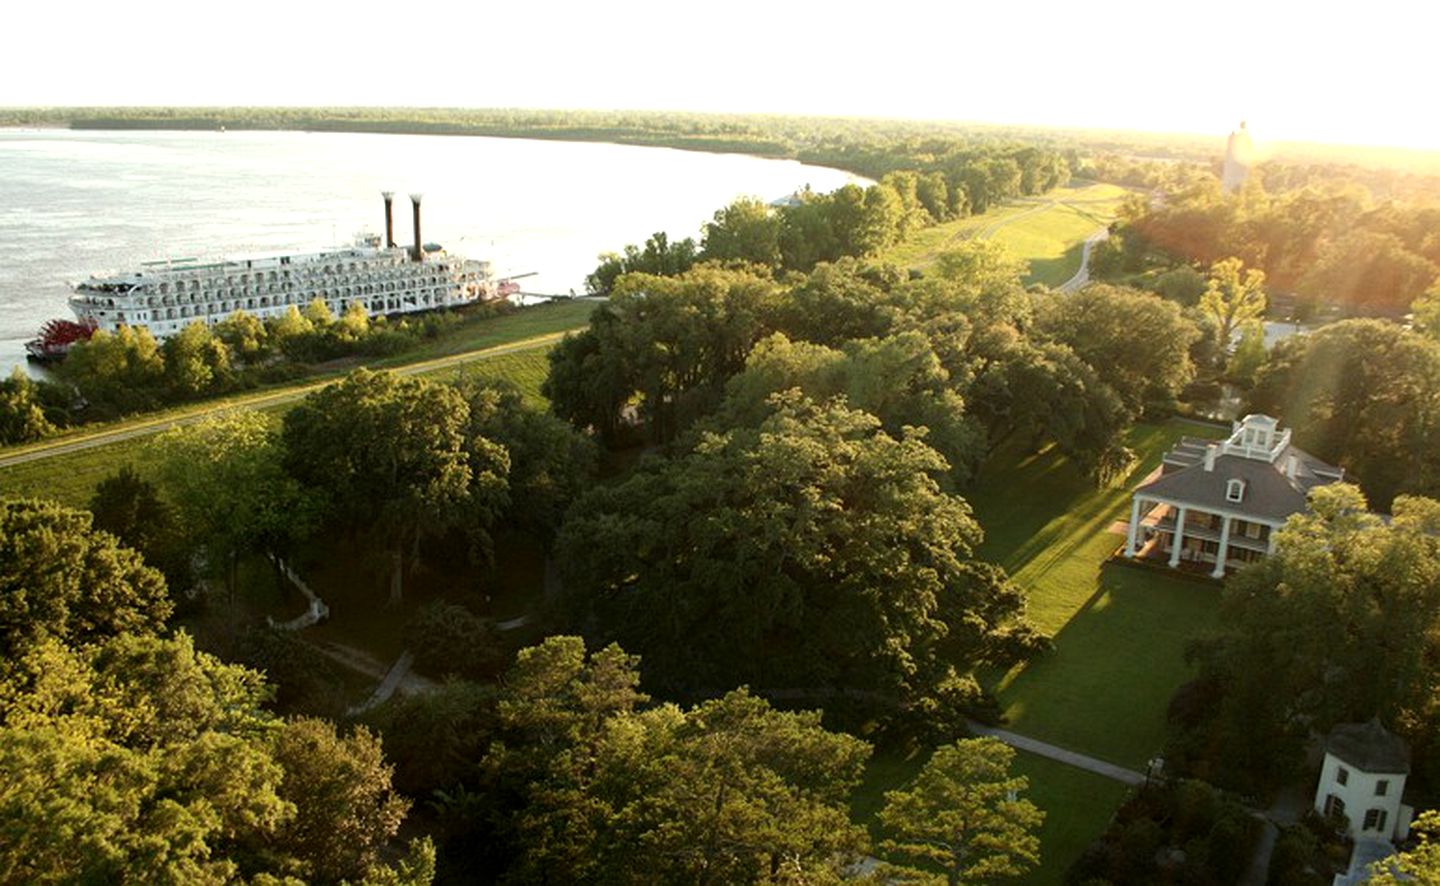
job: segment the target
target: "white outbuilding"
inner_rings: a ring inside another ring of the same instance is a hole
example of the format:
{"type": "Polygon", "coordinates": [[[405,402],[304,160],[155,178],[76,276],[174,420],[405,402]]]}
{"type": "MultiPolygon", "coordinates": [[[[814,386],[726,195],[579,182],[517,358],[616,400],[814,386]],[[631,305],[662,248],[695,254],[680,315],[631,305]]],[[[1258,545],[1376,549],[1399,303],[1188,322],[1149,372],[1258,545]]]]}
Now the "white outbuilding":
{"type": "Polygon", "coordinates": [[[1388,731],[1376,717],[1367,723],[1340,724],[1331,731],[1325,740],[1323,762],[1314,803],[1317,813],[1347,820],[1349,837],[1357,841],[1381,841],[1404,840],[1415,811],[1401,802],[1410,763],[1409,749],[1404,740],[1388,731]]]}

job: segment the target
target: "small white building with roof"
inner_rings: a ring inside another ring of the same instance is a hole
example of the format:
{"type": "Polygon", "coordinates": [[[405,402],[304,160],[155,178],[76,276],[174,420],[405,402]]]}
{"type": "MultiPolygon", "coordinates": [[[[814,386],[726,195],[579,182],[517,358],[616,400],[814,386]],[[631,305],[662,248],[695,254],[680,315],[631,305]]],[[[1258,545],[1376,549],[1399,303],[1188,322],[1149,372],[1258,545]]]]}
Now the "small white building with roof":
{"type": "Polygon", "coordinates": [[[1234,423],[1231,436],[1223,442],[1185,436],[1164,458],[1160,469],[1134,491],[1124,556],[1159,559],[1173,568],[1200,569],[1219,579],[1226,571],[1263,558],[1273,551],[1273,534],[1293,514],[1305,511],[1310,489],[1343,480],[1344,472],[1293,445],[1289,428],[1282,430],[1274,417],[1253,413],[1234,423]]]}
{"type": "Polygon", "coordinates": [[[1348,836],[1357,841],[1379,841],[1404,840],[1415,811],[1401,801],[1410,768],[1410,754],[1406,742],[1386,729],[1377,717],[1365,723],[1338,724],[1325,739],[1323,761],[1314,801],[1315,810],[1325,816],[1346,819],[1348,836]]]}

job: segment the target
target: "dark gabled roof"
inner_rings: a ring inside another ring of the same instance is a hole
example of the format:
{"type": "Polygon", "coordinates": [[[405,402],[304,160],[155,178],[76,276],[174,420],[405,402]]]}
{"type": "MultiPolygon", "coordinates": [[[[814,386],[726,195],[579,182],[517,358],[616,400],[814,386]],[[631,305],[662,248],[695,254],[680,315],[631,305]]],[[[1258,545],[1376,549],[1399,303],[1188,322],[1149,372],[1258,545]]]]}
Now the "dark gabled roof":
{"type": "Polygon", "coordinates": [[[1212,472],[1204,469],[1206,447],[1223,443],[1200,438],[1184,437],[1164,458],[1167,473],[1136,491],[1209,510],[1223,510],[1243,513],[1278,522],[1305,509],[1307,492],[1312,488],[1343,479],[1343,470],[1330,465],[1294,446],[1287,446],[1273,462],[1236,455],[1217,454],[1212,472]],[[1246,485],[1241,502],[1231,502],[1226,496],[1230,479],[1242,479],[1246,485]],[[1292,455],[1296,458],[1295,478],[1291,478],[1284,472],[1292,455]]]}
{"type": "Polygon", "coordinates": [[[1325,751],[1359,770],[1370,773],[1389,773],[1408,774],[1410,770],[1410,753],[1406,742],[1386,729],[1377,717],[1366,723],[1351,723],[1337,725],[1326,738],[1325,751]]]}

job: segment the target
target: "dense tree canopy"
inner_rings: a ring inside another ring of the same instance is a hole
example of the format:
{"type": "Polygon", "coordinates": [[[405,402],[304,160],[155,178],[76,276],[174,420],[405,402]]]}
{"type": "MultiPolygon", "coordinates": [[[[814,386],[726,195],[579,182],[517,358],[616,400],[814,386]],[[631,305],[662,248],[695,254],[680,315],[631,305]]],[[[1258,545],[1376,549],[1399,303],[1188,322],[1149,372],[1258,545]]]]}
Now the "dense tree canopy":
{"type": "Polygon", "coordinates": [[[173,608],[161,573],[145,565],[139,554],[119,544],[113,535],[93,529],[91,515],[50,502],[0,499],[0,664],[11,665],[28,649],[47,639],[76,644],[95,642],[124,633],[148,634],[161,629],[173,608]]]}
{"type": "Polygon", "coordinates": [[[258,412],[237,411],[165,432],[150,447],[166,495],[176,507],[189,540],[206,548],[233,591],[235,569],[241,556],[258,553],[281,558],[312,529],[324,502],[285,472],[284,445],[272,421],[258,412]]]}
{"type": "Polygon", "coordinates": [[[676,278],[634,274],[621,278],[608,304],[596,310],[588,329],[551,354],[552,373],[542,390],[551,399],[557,414],[601,431],[619,426],[621,409],[634,397],[638,414],[655,442],[668,442],[685,426],[718,403],[726,379],[741,369],[752,346],[768,330],[776,292],[774,283],[747,272],[702,266],[676,278]]]}
{"type": "Polygon", "coordinates": [[[1410,740],[1419,772],[1432,780],[1439,776],[1432,749],[1440,748],[1440,709],[1434,690],[1440,683],[1440,647],[1440,503],[1424,498],[1398,497],[1388,524],[1366,510],[1366,502],[1356,487],[1339,484],[1312,490],[1310,512],[1292,517],[1277,535],[1275,554],[1229,579],[1222,610],[1226,631],[1218,642],[1202,650],[1205,678],[1188,691],[1192,700],[1207,692],[1219,694],[1219,706],[1177,700],[1187,754],[1196,758],[1199,772],[1248,788],[1285,774],[1302,758],[1301,745],[1312,730],[1323,733],[1336,723],[1367,720],[1376,715],[1410,740]]]}
{"type": "Polygon", "coordinates": [[[369,535],[391,556],[391,600],[400,598],[404,557],[416,557],[421,538],[458,527],[472,534],[478,545],[488,545],[488,529],[505,502],[509,458],[503,447],[465,434],[471,416],[465,399],[453,387],[358,369],[343,381],[309,395],[284,418],[283,439],[287,472],[327,502],[333,520],[352,531],[369,535]]]}
{"type": "Polygon", "coordinates": [[[434,857],[426,844],[413,845],[411,857],[395,869],[380,868],[377,848],[394,836],[406,804],[389,789],[389,769],[380,762],[378,743],[362,730],[340,741],[331,726],[314,721],[279,722],[260,707],[268,693],[261,675],[196,651],[184,633],[172,639],[124,636],[78,651],[49,640],[29,650],[0,686],[0,880],[40,881],[222,883],[264,874],[321,879],[374,877],[397,883],[428,884],[434,857]],[[380,821],[365,813],[371,807],[385,810],[380,821]]]}
{"type": "Polygon", "coordinates": [[[864,844],[864,832],[849,821],[848,796],[857,784],[870,749],[863,741],[821,729],[818,714],[780,712],[741,689],[686,710],[669,704],[642,710],[637,661],[613,645],[587,656],[579,637],[553,637],[519,654],[500,702],[498,734],[481,768],[492,776],[490,798],[510,802],[492,809],[498,838],[512,848],[503,882],[650,883],[831,882],[864,844]]]}
{"type": "MultiPolygon", "coordinates": [[[[1028,778],[1009,774],[1015,751],[994,738],[965,739],[938,748],[911,784],[904,788],[887,792],[878,820],[890,836],[881,844],[885,854],[943,870],[946,884],[992,883],[996,878],[1018,876],[1039,864],[1040,841],[1034,832],[1046,815],[1030,801],[1018,795],[1029,787],[1028,778]]],[[[912,877],[901,877],[900,882],[915,882],[912,877]]]]}
{"type": "Polygon", "coordinates": [[[1249,398],[1253,410],[1281,417],[1294,431],[1296,442],[1313,453],[1345,468],[1349,476],[1361,485],[1372,503],[1383,510],[1397,493],[1440,494],[1440,466],[1434,441],[1435,429],[1440,426],[1440,343],[1379,320],[1356,320],[1330,324],[1312,334],[1289,338],[1275,347],[1249,398]]]}
{"type": "Polygon", "coordinates": [[[41,439],[55,432],[56,428],[48,418],[42,405],[39,386],[17,365],[8,378],[0,381],[0,446],[30,442],[41,439]]]}
{"type": "Polygon", "coordinates": [[[837,403],[819,404],[794,391],[774,397],[771,415],[755,426],[702,435],[688,454],[672,460],[653,460],[619,485],[594,489],[577,502],[557,542],[568,589],[577,605],[597,613],[606,632],[646,654],[656,677],[667,683],[877,690],[911,699],[942,694],[962,703],[973,699],[977,689],[965,674],[974,663],[1013,661],[1035,647],[1038,640],[1023,618],[1024,597],[1000,570],[973,557],[981,534],[964,501],[941,492],[933,477],[948,466],[916,433],[891,438],[875,418],[837,403]]]}
{"type": "Polygon", "coordinates": [[[1195,368],[1188,352],[1201,333],[1181,313],[1178,305],[1142,291],[1096,283],[1076,293],[1042,299],[1036,322],[1040,330],[1078,355],[1121,398],[1132,420],[1149,411],[1160,415],[1173,411],[1180,391],[1194,378],[1195,368]]]}

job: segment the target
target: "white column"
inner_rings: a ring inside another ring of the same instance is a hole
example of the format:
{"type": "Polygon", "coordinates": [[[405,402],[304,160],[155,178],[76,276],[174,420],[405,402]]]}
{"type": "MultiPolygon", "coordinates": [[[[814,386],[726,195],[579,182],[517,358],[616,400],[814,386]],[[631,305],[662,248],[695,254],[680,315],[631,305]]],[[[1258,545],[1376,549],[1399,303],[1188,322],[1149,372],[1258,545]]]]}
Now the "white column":
{"type": "Polygon", "coordinates": [[[1272,525],[1268,526],[1267,541],[1267,555],[1273,555],[1275,551],[1275,537],[1276,527],[1272,525]]]}
{"type": "Polygon", "coordinates": [[[1225,573],[1225,566],[1228,555],[1228,543],[1232,519],[1227,516],[1222,516],[1222,527],[1218,550],[1216,567],[1211,574],[1213,578],[1223,578],[1225,573]]]}
{"type": "Polygon", "coordinates": [[[1141,514],[1141,498],[1137,495],[1132,498],[1132,511],[1128,531],[1127,544],[1125,552],[1125,556],[1129,558],[1136,556],[1138,531],[1141,514]]]}
{"type": "Polygon", "coordinates": [[[1187,513],[1187,507],[1179,506],[1178,508],[1172,544],[1171,554],[1169,560],[1169,566],[1173,568],[1178,567],[1183,543],[1183,528],[1187,513]]]}

